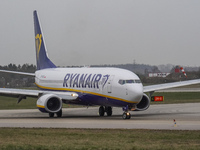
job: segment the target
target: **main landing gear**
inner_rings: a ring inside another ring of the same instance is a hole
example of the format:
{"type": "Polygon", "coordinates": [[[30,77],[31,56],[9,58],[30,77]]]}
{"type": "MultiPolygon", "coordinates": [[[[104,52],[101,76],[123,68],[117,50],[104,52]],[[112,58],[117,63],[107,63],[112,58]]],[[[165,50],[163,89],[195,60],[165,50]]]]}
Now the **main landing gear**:
{"type": "Polygon", "coordinates": [[[99,116],[104,116],[106,111],[107,115],[108,116],[112,116],[112,107],[108,106],[100,106],[99,109],[99,116]]]}
{"type": "MultiPolygon", "coordinates": [[[[62,117],[62,108],[60,111],[56,113],[57,117],[60,118],[62,117]]],[[[52,118],[53,118],[55,113],[49,113],[49,117],[52,118]]]]}

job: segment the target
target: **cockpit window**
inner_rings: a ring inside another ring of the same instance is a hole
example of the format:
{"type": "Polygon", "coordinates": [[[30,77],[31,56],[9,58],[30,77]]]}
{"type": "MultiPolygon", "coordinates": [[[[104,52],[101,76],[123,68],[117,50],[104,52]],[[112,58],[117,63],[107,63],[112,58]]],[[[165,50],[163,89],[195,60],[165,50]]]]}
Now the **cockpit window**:
{"type": "Polygon", "coordinates": [[[119,80],[119,82],[118,83],[122,85],[125,84],[125,80],[119,80]]]}
{"type": "Polygon", "coordinates": [[[133,80],[126,80],[126,83],[135,83],[135,81],[133,80]]]}
{"type": "Polygon", "coordinates": [[[131,80],[119,80],[119,82],[118,83],[122,85],[127,84],[137,83],[141,83],[141,81],[139,80],[135,80],[129,79],[131,80]]]}
{"type": "Polygon", "coordinates": [[[141,83],[141,80],[135,80],[136,83],[141,83]]]}

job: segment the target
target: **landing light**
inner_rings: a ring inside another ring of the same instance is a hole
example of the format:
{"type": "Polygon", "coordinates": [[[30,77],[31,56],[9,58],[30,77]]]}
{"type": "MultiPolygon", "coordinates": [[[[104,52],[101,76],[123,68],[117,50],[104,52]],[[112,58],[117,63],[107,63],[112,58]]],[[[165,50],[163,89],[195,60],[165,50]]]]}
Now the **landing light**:
{"type": "Polygon", "coordinates": [[[74,93],[70,95],[74,97],[76,96],[78,96],[74,93]]]}

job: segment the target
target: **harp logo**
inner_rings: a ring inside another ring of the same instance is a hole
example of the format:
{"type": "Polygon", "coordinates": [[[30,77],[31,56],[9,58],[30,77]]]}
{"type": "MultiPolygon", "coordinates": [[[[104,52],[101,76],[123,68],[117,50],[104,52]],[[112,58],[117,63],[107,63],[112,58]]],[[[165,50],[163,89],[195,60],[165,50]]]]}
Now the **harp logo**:
{"type": "Polygon", "coordinates": [[[37,59],[39,59],[39,53],[41,48],[42,38],[42,34],[37,34],[35,38],[36,47],[37,59]]]}

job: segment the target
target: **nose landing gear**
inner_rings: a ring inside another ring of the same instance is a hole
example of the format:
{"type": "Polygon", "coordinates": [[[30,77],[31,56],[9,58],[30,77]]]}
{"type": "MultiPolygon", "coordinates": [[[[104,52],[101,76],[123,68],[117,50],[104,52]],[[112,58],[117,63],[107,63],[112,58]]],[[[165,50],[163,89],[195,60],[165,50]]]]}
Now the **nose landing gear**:
{"type": "Polygon", "coordinates": [[[127,105],[127,106],[122,108],[124,112],[122,116],[123,119],[130,119],[131,117],[131,113],[130,115],[129,110],[134,110],[135,108],[135,106],[131,106],[127,105]]]}
{"type": "Polygon", "coordinates": [[[122,116],[123,119],[130,119],[131,118],[131,114],[128,112],[124,112],[122,116]]]}

